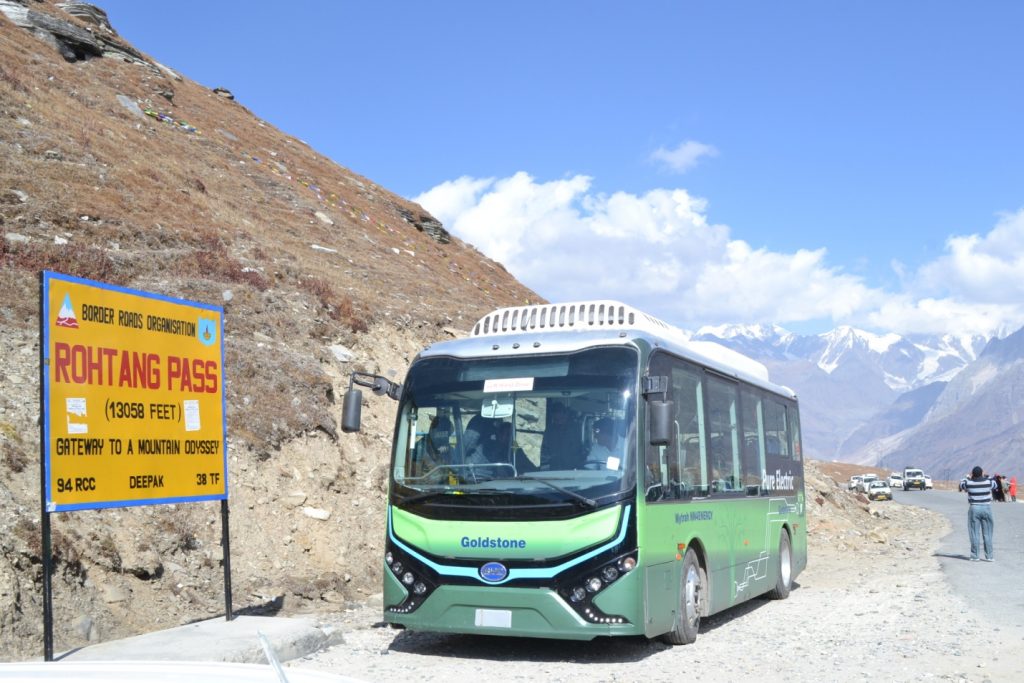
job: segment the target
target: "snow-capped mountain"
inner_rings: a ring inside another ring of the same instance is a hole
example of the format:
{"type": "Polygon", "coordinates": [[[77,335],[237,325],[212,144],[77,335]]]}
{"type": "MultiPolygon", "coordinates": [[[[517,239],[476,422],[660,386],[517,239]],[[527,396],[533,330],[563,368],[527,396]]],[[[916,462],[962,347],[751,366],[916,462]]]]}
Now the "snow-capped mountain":
{"type": "Polygon", "coordinates": [[[980,465],[990,473],[1020,473],[1020,452],[1024,443],[1024,328],[1004,338],[990,341],[978,358],[954,377],[937,396],[921,419],[899,431],[890,431],[888,436],[870,441],[851,454],[850,460],[899,468],[908,462],[932,469],[933,476],[958,479],[973,466],[980,465]]]}
{"type": "Polygon", "coordinates": [[[988,340],[984,336],[926,335],[903,336],[893,333],[879,335],[845,325],[818,335],[797,335],[775,325],[724,325],[702,328],[694,335],[695,339],[713,340],[764,361],[768,359],[801,359],[810,361],[829,375],[841,367],[855,363],[873,370],[889,387],[898,392],[908,391],[936,381],[948,381],[969,363],[976,359],[988,340]]]}
{"type": "MultiPolygon", "coordinates": [[[[850,438],[862,446],[865,433],[891,433],[895,426],[870,426],[876,419],[885,422],[890,408],[902,394],[939,382],[947,382],[976,359],[988,340],[981,336],[973,337],[877,334],[845,326],[817,335],[797,335],[775,325],[724,325],[700,328],[692,339],[714,341],[752,357],[767,365],[773,381],[794,388],[801,400],[805,449],[813,457],[831,459],[853,450],[842,446],[850,438]]],[[[925,402],[910,412],[918,417],[928,410],[940,391],[934,389],[920,393],[925,402]]],[[[889,424],[906,428],[906,418],[893,422],[889,417],[889,424]]]]}
{"type": "Polygon", "coordinates": [[[707,326],[701,328],[691,337],[696,340],[714,341],[763,362],[767,357],[781,359],[786,357],[786,349],[796,336],[777,325],[733,325],[707,326]]]}

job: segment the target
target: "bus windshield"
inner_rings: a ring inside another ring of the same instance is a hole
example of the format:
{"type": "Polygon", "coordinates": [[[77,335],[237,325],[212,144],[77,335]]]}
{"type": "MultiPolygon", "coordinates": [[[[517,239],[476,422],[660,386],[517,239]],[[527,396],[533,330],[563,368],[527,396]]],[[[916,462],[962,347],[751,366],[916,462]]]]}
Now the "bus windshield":
{"type": "Polygon", "coordinates": [[[399,413],[392,470],[392,503],[438,507],[487,508],[508,510],[518,508],[592,508],[621,499],[635,486],[635,430],[638,354],[632,347],[598,347],[572,353],[484,359],[424,358],[413,365],[406,378],[399,413]]]}

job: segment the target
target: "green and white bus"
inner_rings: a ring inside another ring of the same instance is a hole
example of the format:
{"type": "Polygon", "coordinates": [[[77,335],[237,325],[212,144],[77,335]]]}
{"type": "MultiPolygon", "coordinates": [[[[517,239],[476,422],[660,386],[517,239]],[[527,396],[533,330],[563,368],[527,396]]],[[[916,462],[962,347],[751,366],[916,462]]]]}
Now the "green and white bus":
{"type": "MultiPolygon", "coordinates": [[[[784,599],[806,564],[806,519],[798,405],[794,392],[770,382],[765,366],[717,344],[690,341],[682,331],[620,302],[596,301],[498,309],[480,320],[468,338],[434,344],[415,357],[402,386],[376,375],[354,373],[352,382],[399,400],[389,478],[383,596],[385,621],[415,630],[589,640],[597,636],[661,636],[673,645],[694,642],[701,619],[760,595],[784,599]]],[[[343,431],[358,431],[361,393],[351,385],[345,400],[343,431]]]]}

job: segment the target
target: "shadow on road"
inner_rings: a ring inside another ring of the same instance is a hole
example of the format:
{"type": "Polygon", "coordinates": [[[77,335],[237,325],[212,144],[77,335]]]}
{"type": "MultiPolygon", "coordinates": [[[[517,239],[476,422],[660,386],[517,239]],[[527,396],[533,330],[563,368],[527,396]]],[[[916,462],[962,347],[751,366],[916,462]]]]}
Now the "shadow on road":
{"type": "Polygon", "coordinates": [[[941,557],[960,560],[969,561],[969,556],[970,555],[939,552],[933,553],[933,557],[941,557]]]}
{"type": "MultiPolygon", "coordinates": [[[[592,641],[579,641],[501,636],[489,636],[406,631],[402,629],[388,646],[389,651],[466,659],[499,661],[558,662],[606,663],[638,662],[672,647],[659,639],[648,639],[641,636],[631,637],[599,637],[592,641]]],[[[699,634],[708,633],[765,606],[769,601],[763,598],[755,598],[718,614],[702,619],[699,634]]],[[[799,590],[799,583],[794,582],[792,590],[799,590]]]]}

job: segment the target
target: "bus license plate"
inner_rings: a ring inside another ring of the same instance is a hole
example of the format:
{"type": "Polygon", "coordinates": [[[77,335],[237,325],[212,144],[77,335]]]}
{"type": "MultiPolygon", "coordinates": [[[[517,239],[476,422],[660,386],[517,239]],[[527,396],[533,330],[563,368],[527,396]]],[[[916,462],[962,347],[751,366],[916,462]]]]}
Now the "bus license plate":
{"type": "Polygon", "coordinates": [[[478,627],[509,628],[512,626],[511,622],[512,614],[510,610],[476,609],[475,624],[478,627]]]}

